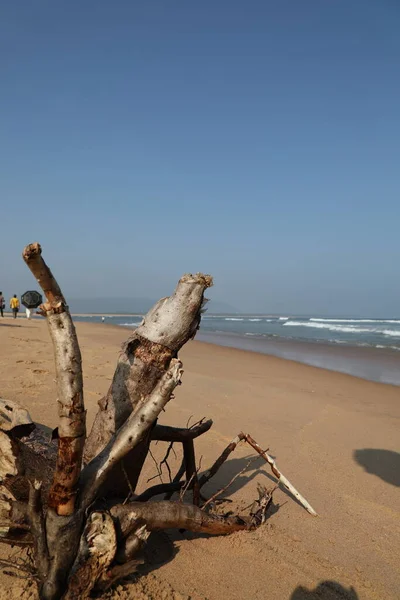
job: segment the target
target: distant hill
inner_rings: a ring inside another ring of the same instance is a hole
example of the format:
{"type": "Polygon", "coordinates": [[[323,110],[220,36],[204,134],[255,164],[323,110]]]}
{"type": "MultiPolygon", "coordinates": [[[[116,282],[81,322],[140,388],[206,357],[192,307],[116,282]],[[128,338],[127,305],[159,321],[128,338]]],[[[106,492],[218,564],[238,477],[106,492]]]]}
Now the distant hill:
{"type": "MultiPolygon", "coordinates": [[[[137,313],[141,314],[145,313],[155,304],[156,300],[148,298],[88,298],[84,299],[70,299],[69,306],[72,313],[93,314],[114,314],[137,313]]],[[[210,314],[226,313],[231,314],[239,312],[238,309],[227,303],[211,300],[206,306],[210,314]]]]}

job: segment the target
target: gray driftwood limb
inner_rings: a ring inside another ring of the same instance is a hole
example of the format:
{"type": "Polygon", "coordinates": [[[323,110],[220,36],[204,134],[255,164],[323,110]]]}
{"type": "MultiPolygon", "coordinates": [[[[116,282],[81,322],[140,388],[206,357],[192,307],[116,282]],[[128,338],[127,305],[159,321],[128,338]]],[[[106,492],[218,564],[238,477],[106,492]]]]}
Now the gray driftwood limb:
{"type": "MultiPolygon", "coordinates": [[[[172,295],[159,301],[148,313],[141,324],[134,332],[124,346],[120,356],[111,386],[107,394],[99,403],[99,409],[91,431],[86,442],[84,457],[86,464],[102,451],[143,397],[147,397],[155,387],[180,349],[189,339],[193,338],[200,324],[205,290],[212,285],[212,278],[206,274],[183,275],[172,295]]],[[[131,489],[135,490],[139,475],[148,451],[150,436],[150,431],[148,436],[130,452],[121,465],[116,466],[108,480],[110,489],[117,495],[126,496],[131,489]],[[126,476],[129,480],[129,487],[126,482],[126,476]]]]}
{"type": "Polygon", "coordinates": [[[182,369],[182,363],[177,359],[172,359],[168,369],[148,397],[132,412],[127,420],[107,446],[85,468],[82,474],[81,493],[81,505],[86,508],[96,497],[102,489],[112,468],[127,455],[145,437],[161,411],[168,402],[175,387],[181,383],[182,369]]]}
{"type": "Polygon", "coordinates": [[[82,460],[86,431],[86,414],[84,406],[81,355],[74,325],[66,302],[58,284],[42,257],[42,250],[38,243],[28,245],[24,250],[23,258],[45,293],[48,302],[41,306],[41,312],[46,316],[54,351],[58,398],[58,414],[59,418],[58,433],[58,452],[53,484],[51,488],[48,500],[48,504],[60,515],[68,515],[73,514],[82,460]]]}
{"type": "Polygon", "coordinates": [[[117,541],[114,523],[110,515],[105,512],[92,512],[87,520],[81,539],[78,555],[68,582],[68,590],[63,600],[69,600],[84,599],[88,598],[96,583],[103,575],[105,576],[117,550],[117,541]]]}
{"type": "MultiPolygon", "coordinates": [[[[167,501],[153,502],[149,501],[144,503],[135,502],[117,505],[111,508],[111,514],[117,521],[122,536],[127,536],[137,525],[138,520],[145,523],[148,530],[153,531],[174,528],[185,529],[189,531],[207,533],[217,535],[226,535],[236,531],[255,529],[259,524],[255,516],[225,516],[208,513],[193,505],[167,501]]],[[[272,492],[264,491],[269,503],[272,497],[272,492]]]]}
{"type": "Polygon", "coordinates": [[[30,491],[28,509],[28,516],[32,535],[35,554],[35,559],[36,567],[38,572],[39,580],[43,583],[48,575],[49,565],[49,558],[47,544],[45,523],[41,495],[41,481],[30,482],[30,491]]]}
{"type": "MultiPolygon", "coordinates": [[[[181,380],[182,364],[177,356],[179,350],[197,331],[205,303],[204,292],[212,283],[211,277],[200,274],[183,276],[171,297],[162,299],[152,308],[124,346],[108,393],[102,400],[90,435],[86,438],[81,359],[76,332],[62,291],[42,257],[39,244],[32,244],[24,249],[24,259],[44,291],[47,300],[39,310],[47,319],[54,350],[59,408],[59,425],[55,442],[32,422],[29,413],[14,403],[0,399],[0,537],[13,544],[13,532],[21,532],[33,547],[40,600],[69,600],[89,597],[92,593],[106,590],[116,581],[134,571],[143,560],[139,553],[152,531],[174,528],[215,535],[225,535],[242,530],[252,530],[263,523],[272,500],[272,492],[260,487],[259,495],[249,515],[241,516],[215,514],[210,510],[213,498],[199,509],[200,488],[214,476],[240,441],[245,440],[268,462],[281,483],[299,498],[299,494],[277,468],[275,462],[248,434],[240,433],[228,446],[208,471],[198,476],[195,458],[194,439],[209,430],[213,421],[201,421],[190,428],[178,428],[157,424],[157,418],[170,399],[181,380]],[[152,440],[168,442],[169,446],[162,463],[166,463],[173,442],[182,443],[184,457],[181,465],[173,480],[167,463],[171,483],[150,487],[135,499],[135,488],[152,440]],[[188,489],[193,489],[193,504],[167,501],[149,501],[156,493],[168,495],[180,490],[182,499],[188,489]]],[[[229,487],[238,473],[214,498],[229,487]]]]}

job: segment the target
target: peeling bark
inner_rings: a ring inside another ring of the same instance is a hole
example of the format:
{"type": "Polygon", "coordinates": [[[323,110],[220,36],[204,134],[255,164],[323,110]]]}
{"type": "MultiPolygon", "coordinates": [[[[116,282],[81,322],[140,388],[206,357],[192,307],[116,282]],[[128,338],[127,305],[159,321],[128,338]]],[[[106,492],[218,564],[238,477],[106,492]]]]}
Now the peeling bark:
{"type": "Polygon", "coordinates": [[[13,451],[16,458],[17,474],[5,478],[3,483],[13,494],[19,501],[27,501],[29,494],[29,481],[39,480],[42,484],[42,496],[46,505],[49,490],[52,484],[56,462],[57,452],[57,443],[51,439],[41,428],[37,427],[29,435],[18,438],[14,437],[14,431],[10,433],[13,451]]]}
{"type": "Polygon", "coordinates": [[[35,556],[35,560],[39,578],[42,583],[45,580],[47,576],[49,568],[49,559],[46,536],[45,522],[41,497],[41,483],[36,481],[30,484],[30,492],[28,508],[28,515],[32,533],[35,556]]]}
{"type": "Polygon", "coordinates": [[[35,427],[28,411],[15,402],[0,397],[0,430],[6,432],[14,430],[14,434],[19,430],[20,435],[27,434],[35,427]]]}
{"type": "MultiPolygon", "coordinates": [[[[84,459],[86,464],[96,456],[103,449],[129,416],[141,399],[149,395],[168,368],[172,358],[176,357],[179,350],[189,339],[193,338],[200,324],[205,290],[212,285],[212,277],[205,275],[184,275],[180,280],[172,296],[161,300],[148,312],[143,321],[123,347],[109,392],[99,403],[99,410],[85,445],[84,459]]],[[[116,495],[127,495],[130,489],[135,489],[148,449],[150,437],[146,437],[123,461],[123,468],[117,467],[109,477],[109,486],[116,495]],[[129,486],[125,480],[127,476],[129,480],[129,486]]]]}
{"type": "Polygon", "coordinates": [[[49,494],[48,503],[59,515],[68,515],[73,514],[81,466],[86,433],[86,412],[84,406],[81,355],[74,325],[66,302],[59,286],[41,255],[42,251],[38,243],[28,245],[24,250],[23,258],[45,293],[48,303],[41,305],[41,312],[46,316],[54,351],[58,398],[59,417],[58,436],[58,452],[53,484],[49,494]]]}
{"type": "Polygon", "coordinates": [[[177,428],[157,424],[157,419],[181,380],[182,364],[177,358],[178,350],[197,332],[204,303],[204,290],[212,284],[211,278],[200,274],[183,276],[172,296],[161,300],[153,307],[125,345],[117,366],[111,387],[102,401],[91,432],[86,442],[81,357],[75,329],[60,287],[42,258],[40,244],[32,244],[24,249],[24,259],[44,291],[47,300],[39,310],[47,319],[55,357],[59,412],[59,425],[55,442],[32,422],[29,413],[15,403],[0,399],[0,540],[13,544],[21,533],[25,542],[33,545],[40,600],[69,600],[89,597],[92,593],[106,590],[116,581],[134,571],[142,561],[139,554],[151,531],[174,528],[216,535],[226,535],[236,531],[254,529],[264,523],[273,492],[260,487],[258,496],[248,516],[220,515],[208,511],[216,497],[223,493],[240,474],[236,476],[199,509],[200,489],[216,473],[240,441],[245,440],[268,462],[277,478],[312,513],[316,513],[277,468],[275,461],[247,434],[239,433],[207,472],[198,477],[195,456],[194,439],[211,429],[212,421],[201,421],[190,428],[177,428]],[[170,442],[165,461],[174,442],[182,443],[184,459],[172,482],[150,487],[132,502],[127,502],[127,495],[134,497],[135,487],[152,440],[170,442]],[[193,504],[167,501],[172,492],[182,490],[181,496],[189,489],[193,489],[193,504]],[[159,502],[147,501],[157,494],[165,494],[166,500],[159,502]],[[125,492],[123,505],[118,495],[125,492]],[[85,455],[84,466],[81,470],[83,451],[85,455]]]}
{"type": "Polygon", "coordinates": [[[67,581],[78,552],[82,529],[85,522],[85,515],[83,511],[78,510],[73,515],[65,516],[59,516],[52,508],[47,507],[45,519],[46,538],[49,557],[49,567],[48,574],[40,590],[40,600],[59,600],[65,592],[68,586],[67,581]]]}
{"type": "Polygon", "coordinates": [[[119,549],[115,557],[115,563],[107,570],[102,573],[95,586],[95,591],[99,592],[103,592],[110,588],[118,580],[134,573],[140,565],[144,563],[143,559],[138,559],[137,556],[145,544],[150,534],[145,525],[139,525],[120,545],[119,549]]]}
{"type": "Polygon", "coordinates": [[[93,512],[89,517],[82,535],[80,543],[78,556],[69,579],[68,590],[63,600],[75,600],[79,598],[81,600],[88,598],[98,579],[102,577],[103,573],[106,573],[115,555],[117,547],[116,533],[113,521],[110,515],[104,512],[93,512]]]}
{"type": "Polygon", "coordinates": [[[97,496],[113,467],[127,455],[141,440],[148,432],[162,410],[169,400],[174,389],[181,382],[182,364],[178,359],[172,359],[170,366],[151,394],[138,406],[106,448],[83,470],[82,477],[81,506],[87,507],[97,496]]]}
{"type": "Polygon", "coordinates": [[[27,504],[29,496],[29,481],[41,481],[43,497],[46,498],[53,479],[53,475],[56,462],[57,447],[44,432],[41,428],[33,423],[28,412],[15,402],[0,398],[0,526],[6,530],[12,526],[22,527],[26,526],[27,504]]]}
{"type": "MultiPolygon", "coordinates": [[[[154,502],[149,501],[144,503],[134,502],[123,505],[117,505],[111,508],[110,513],[118,522],[121,536],[127,536],[136,527],[138,522],[142,522],[149,531],[154,531],[173,528],[185,529],[189,531],[207,533],[217,535],[226,535],[236,531],[255,529],[259,524],[256,517],[257,511],[251,516],[224,516],[206,513],[199,508],[193,505],[172,502],[168,501],[154,502]]],[[[266,500],[265,504],[268,505],[272,498],[272,492],[263,490],[266,500]]]]}

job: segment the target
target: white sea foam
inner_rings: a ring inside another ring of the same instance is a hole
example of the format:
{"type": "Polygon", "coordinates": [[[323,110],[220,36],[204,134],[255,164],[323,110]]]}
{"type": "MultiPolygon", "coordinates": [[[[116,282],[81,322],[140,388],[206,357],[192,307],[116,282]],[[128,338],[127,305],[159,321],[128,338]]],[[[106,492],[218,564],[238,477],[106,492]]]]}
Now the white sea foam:
{"type": "Polygon", "coordinates": [[[400,347],[396,346],[391,346],[379,345],[379,344],[374,347],[381,349],[388,349],[398,351],[400,351],[400,347]]]}
{"type": "Polygon", "coordinates": [[[360,334],[370,333],[379,334],[387,336],[400,337],[400,329],[396,330],[392,329],[385,329],[378,327],[361,327],[356,325],[342,324],[344,325],[329,323],[302,321],[288,321],[283,324],[283,326],[297,326],[318,329],[325,329],[329,331],[335,331],[345,333],[362,333],[360,334]]]}
{"type": "Polygon", "coordinates": [[[385,329],[381,332],[386,336],[395,337],[400,337],[400,330],[396,330],[385,329]]]}
{"type": "Polygon", "coordinates": [[[242,321],[245,319],[241,318],[235,318],[231,317],[227,317],[226,316],[225,321],[242,321]]]}
{"type": "Polygon", "coordinates": [[[259,318],[250,318],[249,321],[254,322],[258,322],[262,320],[259,318]]]}
{"type": "Polygon", "coordinates": [[[396,324],[400,324],[400,320],[380,319],[360,319],[334,318],[330,319],[326,318],[310,318],[309,321],[314,322],[325,322],[330,323],[328,322],[349,323],[383,323],[396,324]]]}
{"type": "Polygon", "coordinates": [[[141,321],[136,321],[138,322],[123,323],[119,324],[120,326],[127,327],[136,327],[140,325],[141,321]]]}
{"type": "Polygon", "coordinates": [[[349,333],[364,333],[373,332],[373,329],[364,328],[348,325],[349,326],[341,325],[336,325],[327,323],[303,321],[288,321],[284,323],[284,326],[295,326],[312,328],[321,329],[325,329],[331,331],[335,331],[349,333]]]}
{"type": "Polygon", "coordinates": [[[279,317],[279,320],[282,321],[286,321],[290,318],[288,317],[279,317]]]}

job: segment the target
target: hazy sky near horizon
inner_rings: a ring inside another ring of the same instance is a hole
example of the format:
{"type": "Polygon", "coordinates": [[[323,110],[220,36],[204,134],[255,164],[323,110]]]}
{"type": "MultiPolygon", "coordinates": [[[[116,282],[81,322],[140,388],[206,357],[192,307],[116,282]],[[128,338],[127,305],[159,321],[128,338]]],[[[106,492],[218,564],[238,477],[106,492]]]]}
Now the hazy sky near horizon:
{"type": "Polygon", "coordinates": [[[0,124],[1,146],[0,175],[0,289],[8,296],[35,285],[20,257],[24,244],[38,239],[66,294],[72,297],[159,297],[170,293],[180,275],[188,271],[212,272],[216,281],[211,296],[245,311],[400,316],[400,175],[400,3],[396,0],[224,0],[195,2],[167,0],[94,0],[61,2],[20,0],[0,4],[0,124]]]}

